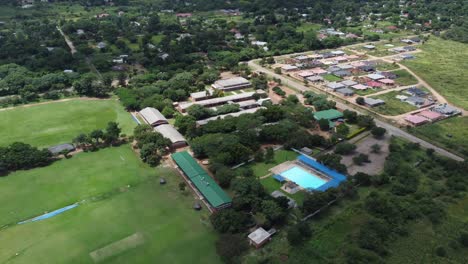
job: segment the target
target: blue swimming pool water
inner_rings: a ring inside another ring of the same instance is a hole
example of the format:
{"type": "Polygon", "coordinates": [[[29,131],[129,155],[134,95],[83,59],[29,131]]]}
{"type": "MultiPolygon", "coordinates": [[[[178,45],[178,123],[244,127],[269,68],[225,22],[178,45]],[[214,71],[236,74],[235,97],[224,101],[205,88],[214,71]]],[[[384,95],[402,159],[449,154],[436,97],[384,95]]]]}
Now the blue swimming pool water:
{"type": "Polygon", "coordinates": [[[327,181],[305,170],[298,166],[295,166],[281,173],[281,177],[282,176],[293,182],[294,182],[300,186],[305,189],[310,188],[316,189],[321,186],[328,182],[327,181]]]}

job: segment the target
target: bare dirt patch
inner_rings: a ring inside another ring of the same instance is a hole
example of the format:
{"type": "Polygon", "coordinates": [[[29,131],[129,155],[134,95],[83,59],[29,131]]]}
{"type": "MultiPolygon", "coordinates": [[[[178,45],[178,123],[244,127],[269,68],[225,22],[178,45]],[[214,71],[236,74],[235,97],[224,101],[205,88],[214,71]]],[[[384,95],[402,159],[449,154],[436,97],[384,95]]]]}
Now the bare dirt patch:
{"type": "Polygon", "coordinates": [[[353,155],[343,156],[341,163],[347,166],[349,175],[353,175],[358,172],[362,172],[370,175],[374,175],[378,174],[383,170],[385,161],[389,153],[388,149],[390,136],[386,136],[381,139],[377,139],[370,135],[355,143],[357,147],[355,152],[353,155]],[[369,156],[370,163],[364,163],[361,166],[355,165],[352,159],[355,156],[359,155],[360,152],[369,156]],[[375,144],[381,145],[381,149],[379,153],[372,153],[372,149],[371,146],[375,144]]]}

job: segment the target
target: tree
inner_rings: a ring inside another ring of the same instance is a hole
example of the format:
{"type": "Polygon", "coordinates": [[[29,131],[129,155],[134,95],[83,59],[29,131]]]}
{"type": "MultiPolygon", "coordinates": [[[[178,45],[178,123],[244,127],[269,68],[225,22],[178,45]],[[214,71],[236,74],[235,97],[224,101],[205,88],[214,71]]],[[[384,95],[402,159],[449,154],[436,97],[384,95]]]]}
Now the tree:
{"type": "Polygon", "coordinates": [[[467,247],[468,247],[468,232],[461,232],[459,239],[460,242],[462,246],[467,247]]]}
{"type": "Polygon", "coordinates": [[[381,152],[381,145],[377,144],[373,144],[371,147],[371,152],[377,154],[381,152]]]}
{"type": "Polygon", "coordinates": [[[210,220],[213,226],[218,232],[223,233],[235,233],[244,231],[246,229],[246,225],[248,218],[244,213],[236,211],[232,209],[225,209],[214,213],[210,216],[210,220]]]}
{"type": "Polygon", "coordinates": [[[216,242],[216,248],[217,254],[221,257],[224,262],[229,263],[235,263],[238,261],[234,261],[241,256],[247,251],[249,247],[247,241],[245,237],[239,234],[222,234],[216,242]]]}
{"type": "Polygon", "coordinates": [[[277,74],[281,74],[282,72],[281,68],[280,67],[276,67],[274,70],[275,73],[277,74]]]}
{"type": "Polygon", "coordinates": [[[220,186],[224,188],[228,188],[230,185],[233,178],[234,180],[235,176],[236,176],[234,171],[228,167],[222,166],[221,168],[216,171],[215,177],[218,181],[220,186]]]}
{"type": "Polygon", "coordinates": [[[335,149],[335,153],[342,155],[346,155],[350,154],[356,149],[356,145],[349,143],[344,142],[337,145],[335,149]]]}
{"type": "Polygon", "coordinates": [[[347,109],[343,111],[343,116],[346,120],[349,123],[353,124],[357,122],[357,118],[358,114],[354,111],[348,110],[347,109]]]}
{"type": "Polygon", "coordinates": [[[376,127],[378,126],[371,128],[371,134],[376,138],[382,138],[386,132],[386,129],[381,127],[376,127]]]}
{"type": "Polygon", "coordinates": [[[266,163],[270,163],[273,162],[274,158],[274,151],[272,147],[267,147],[266,150],[265,157],[265,161],[266,163]]]}
{"type": "Polygon", "coordinates": [[[119,139],[120,133],[121,133],[121,129],[118,124],[119,123],[113,122],[109,122],[107,125],[106,130],[104,134],[104,138],[105,140],[108,144],[112,144],[119,139]]]}
{"type": "Polygon", "coordinates": [[[365,101],[363,97],[360,97],[356,98],[356,103],[360,105],[364,105],[365,103],[365,101]]]}
{"type": "Polygon", "coordinates": [[[290,244],[294,246],[296,246],[302,243],[306,240],[310,238],[312,234],[312,231],[309,225],[305,222],[299,222],[299,223],[289,228],[287,234],[287,238],[290,244]]]}
{"type": "Polygon", "coordinates": [[[367,115],[359,115],[357,118],[357,125],[362,128],[371,128],[375,126],[375,123],[372,117],[367,115]]]}
{"type": "Polygon", "coordinates": [[[354,175],[354,178],[358,184],[360,184],[364,186],[369,186],[371,184],[371,180],[370,175],[369,175],[365,173],[359,172],[354,175]]]}
{"type": "Polygon", "coordinates": [[[318,120],[318,122],[319,126],[322,131],[326,131],[329,130],[330,126],[329,128],[329,121],[326,119],[322,119],[318,120]]]}
{"type": "Polygon", "coordinates": [[[349,134],[350,130],[348,126],[344,123],[339,124],[336,128],[336,132],[339,136],[344,137],[345,137],[349,134]]]}
{"type": "Polygon", "coordinates": [[[359,165],[359,166],[363,164],[363,163],[367,163],[370,162],[368,155],[361,153],[360,154],[354,157],[353,156],[353,160],[354,164],[359,165]]]}
{"type": "Polygon", "coordinates": [[[98,141],[104,137],[104,132],[102,130],[96,129],[98,130],[94,130],[90,133],[90,137],[94,139],[96,143],[98,143],[100,142],[98,141]]]}
{"type": "Polygon", "coordinates": [[[185,191],[186,187],[186,183],[184,182],[180,182],[178,185],[180,191],[185,191]]]}
{"type": "Polygon", "coordinates": [[[264,152],[262,150],[258,150],[260,151],[255,152],[254,156],[254,160],[257,162],[261,162],[264,161],[264,152]]]}

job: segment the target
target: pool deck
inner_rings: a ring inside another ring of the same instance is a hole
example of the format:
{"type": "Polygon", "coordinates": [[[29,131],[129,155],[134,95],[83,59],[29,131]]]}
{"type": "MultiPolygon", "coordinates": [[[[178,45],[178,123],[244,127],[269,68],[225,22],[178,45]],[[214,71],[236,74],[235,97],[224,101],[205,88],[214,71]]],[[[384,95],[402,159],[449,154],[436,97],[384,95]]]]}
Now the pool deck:
{"type": "MultiPolygon", "coordinates": [[[[271,172],[275,175],[280,175],[284,172],[292,168],[297,166],[314,175],[328,182],[328,181],[332,180],[332,179],[321,172],[314,169],[309,166],[303,164],[303,163],[296,161],[287,161],[285,162],[280,164],[270,169],[270,173],[271,172]]],[[[290,180],[286,178],[288,181],[290,180]]],[[[301,189],[303,189],[302,186],[301,189]]]]}

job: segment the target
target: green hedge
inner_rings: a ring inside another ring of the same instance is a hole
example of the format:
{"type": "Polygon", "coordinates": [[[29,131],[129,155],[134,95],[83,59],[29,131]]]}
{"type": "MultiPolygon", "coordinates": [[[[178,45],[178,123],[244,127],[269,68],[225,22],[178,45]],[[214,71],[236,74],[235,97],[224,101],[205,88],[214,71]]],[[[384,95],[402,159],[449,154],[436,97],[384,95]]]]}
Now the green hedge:
{"type": "Polygon", "coordinates": [[[367,128],[365,127],[363,128],[361,128],[357,130],[352,133],[348,134],[346,138],[349,140],[350,139],[351,139],[365,131],[367,128]]]}

